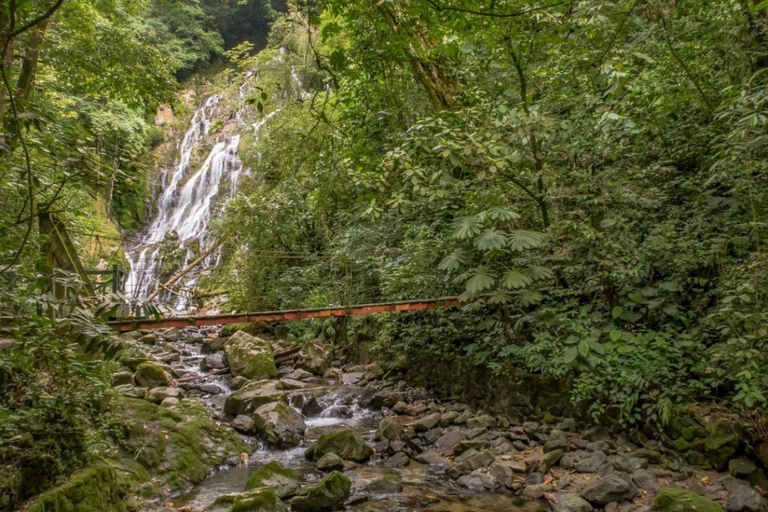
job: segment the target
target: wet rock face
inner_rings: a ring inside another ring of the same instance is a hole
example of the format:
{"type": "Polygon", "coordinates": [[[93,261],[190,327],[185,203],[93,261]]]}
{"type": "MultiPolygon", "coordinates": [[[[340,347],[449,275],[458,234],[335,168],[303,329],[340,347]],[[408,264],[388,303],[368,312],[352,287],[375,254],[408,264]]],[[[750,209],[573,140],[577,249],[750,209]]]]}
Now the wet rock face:
{"type": "Polygon", "coordinates": [[[248,334],[239,330],[224,343],[224,350],[230,370],[234,376],[241,376],[251,380],[270,379],[277,377],[278,373],[270,345],[267,341],[248,334]]]}
{"type": "Polygon", "coordinates": [[[262,405],[278,401],[287,403],[285,393],[278,381],[268,380],[262,380],[251,382],[229,395],[226,400],[224,406],[224,412],[231,416],[251,413],[262,405]]]}
{"type": "Polygon", "coordinates": [[[322,376],[327,372],[331,365],[333,352],[331,346],[320,340],[313,340],[304,344],[299,354],[296,364],[297,368],[310,372],[316,375],[322,376]]]}

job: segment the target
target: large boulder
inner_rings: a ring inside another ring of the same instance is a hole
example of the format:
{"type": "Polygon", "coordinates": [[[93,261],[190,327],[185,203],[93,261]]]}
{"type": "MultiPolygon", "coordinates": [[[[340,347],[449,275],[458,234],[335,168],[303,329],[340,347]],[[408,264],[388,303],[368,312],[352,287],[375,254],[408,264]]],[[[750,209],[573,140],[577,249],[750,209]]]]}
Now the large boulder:
{"type": "Polygon", "coordinates": [[[166,371],[164,366],[156,362],[151,361],[147,361],[138,365],[134,378],[136,385],[150,389],[161,386],[165,386],[169,384],[171,379],[166,371]]]}
{"type": "Polygon", "coordinates": [[[328,512],[342,509],[344,502],[349,498],[351,489],[351,481],[342,473],[337,471],[333,471],[321,480],[318,484],[301,490],[298,496],[291,500],[291,510],[295,512],[328,512]]]}
{"type": "Polygon", "coordinates": [[[252,473],[248,480],[246,489],[250,490],[264,487],[268,487],[274,490],[278,497],[283,498],[296,494],[300,487],[298,477],[295,472],[283,466],[278,461],[274,461],[261,466],[252,473]]]}
{"type": "Polygon", "coordinates": [[[322,376],[331,366],[333,351],[332,347],[326,343],[320,340],[313,340],[305,343],[298,355],[296,363],[296,367],[310,372],[316,375],[322,376]]]}
{"type": "Polygon", "coordinates": [[[305,429],[304,417],[289,406],[282,402],[271,402],[257,408],[253,416],[256,429],[267,444],[271,446],[281,448],[300,445],[305,429]]]}
{"type": "Polygon", "coordinates": [[[148,391],[146,398],[148,400],[155,403],[161,403],[170,398],[177,400],[184,397],[182,390],[178,388],[170,387],[156,387],[148,391]]]}
{"type": "Polygon", "coordinates": [[[242,331],[238,331],[226,341],[223,347],[232,374],[254,380],[277,378],[278,373],[271,347],[267,341],[248,334],[242,331]]]}
{"type": "Polygon", "coordinates": [[[664,488],[659,491],[650,508],[651,512],[723,512],[723,508],[711,500],[693,492],[688,490],[675,488],[664,488]]]}
{"type": "Polygon", "coordinates": [[[288,508],[273,489],[268,487],[264,487],[240,493],[230,494],[217,498],[213,505],[206,510],[210,512],[287,512],[288,508]]]}
{"type": "Polygon", "coordinates": [[[224,406],[225,413],[232,416],[236,416],[240,414],[251,414],[259,407],[265,404],[277,401],[287,403],[287,399],[279,381],[273,380],[262,380],[249,383],[229,395],[226,400],[224,406]]]}
{"type": "Polygon", "coordinates": [[[382,476],[365,483],[362,487],[362,491],[371,494],[394,494],[402,491],[403,487],[403,481],[395,474],[386,474],[382,476]]]}
{"type": "Polygon", "coordinates": [[[723,419],[715,419],[707,423],[705,427],[707,436],[704,443],[706,452],[706,457],[715,469],[719,471],[723,471],[727,469],[729,460],[733,458],[740,451],[743,440],[743,434],[739,426],[733,423],[723,419]]]}
{"type": "Polygon", "coordinates": [[[343,459],[358,462],[362,462],[370,458],[373,452],[372,448],[368,446],[359,434],[351,429],[344,429],[324,434],[319,437],[316,443],[305,452],[305,457],[310,460],[317,461],[324,455],[328,453],[334,453],[343,459]]]}
{"type": "Polygon", "coordinates": [[[402,434],[403,429],[399,421],[392,417],[387,417],[381,421],[378,427],[376,435],[377,439],[385,439],[391,441],[399,439],[402,434]]]}
{"type": "Polygon", "coordinates": [[[550,505],[552,512],[591,512],[594,508],[585,500],[574,493],[558,492],[553,494],[553,497],[550,505]]]}

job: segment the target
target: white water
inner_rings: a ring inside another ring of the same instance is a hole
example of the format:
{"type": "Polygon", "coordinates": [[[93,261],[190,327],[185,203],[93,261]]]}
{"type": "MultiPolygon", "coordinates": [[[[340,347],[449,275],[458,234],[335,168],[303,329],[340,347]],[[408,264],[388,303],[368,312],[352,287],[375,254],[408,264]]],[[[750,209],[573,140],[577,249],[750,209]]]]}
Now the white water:
{"type": "MultiPolygon", "coordinates": [[[[131,269],[125,285],[125,293],[129,298],[145,299],[157,289],[159,270],[162,264],[160,245],[169,235],[177,237],[179,246],[186,249],[183,265],[177,271],[187,266],[200,254],[210,249],[214,242],[208,237],[208,226],[214,212],[214,204],[219,193],[222,178],[229,181],[229,197],[236,195],[238,182],[244,170],[237,153],[241,135],[226,137],[210,134],[214,116],[219,108],[222,97],[214,94],[196,111],[180,144],[178,160],[174,166],[163,170],[159,183],[162,189],[157,206],[157,214],[145,231],[140,242],[126,248],[125,255],[131,269]],[[211,147],[203,163],[195,170],[191,164],[195,155],[203,154],[207,147],[211,147]]],[[[219,251],[215,251],[176,284],[182,290],[174,294],[164,289],[158,296],[160,303],[171,304],[176,311],[186,311],[189,305],[189,291],[193,289],[202,271],[215,267],[220,261],[219,251]]],[[[257,71],[249,71],[238,91],[239,99],[234,118],[235,124],[240,130],[246,125],[246,97],[252,81],[259,75],[257,71]]],[[[279,108],[251,123],[254,138],[271,117],[279,113],[279,108]]],[[[294,67],[290,73],[299,90],[299,97],[306,98],[309,94],[304,89],[294,67]]]]}

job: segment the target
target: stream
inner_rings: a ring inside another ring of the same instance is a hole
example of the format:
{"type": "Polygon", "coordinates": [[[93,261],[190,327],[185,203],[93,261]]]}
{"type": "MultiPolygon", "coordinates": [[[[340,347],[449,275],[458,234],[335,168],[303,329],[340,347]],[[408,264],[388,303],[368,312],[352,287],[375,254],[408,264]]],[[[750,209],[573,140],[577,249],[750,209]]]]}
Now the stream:
{"type": "MultiPolygon", "coordinates": [[[[302,486],[315,484],[325,475],[303,456],[305,451],[322,434],[344,428],[351,428],[360,433],[369,446],[376,446],[375,433],[385,414],[360,406],[365,387],[357,384],[363,374],[359,372],[342,373],[342,381],[317,377],[309,378],[305,388],[288,392],[289,402],[298,412],[306,412],[304,440],[299,447],[282,450],[267,447],[257,436],[243,435],[243,439],[255,449],[246,464],[233,467],[223,467],[188,492],[172,498],[173,506],[181,510],[203,511],[212,505],[217,498],[244,490],[249,476],[257,467],[276,460],[300,475],[302,486]],[[317,406],[308,414],[308,407],[301,406],[314,396],[317,406]]],[[[474,492],[458,486],[444,474],[445,466],[425,464],[412,459],[404,467],[391,467],[384,456],[375,453],[369,462],[361,464],[345,463],[344,474],[352,480],[352,494],[346,505],[346,510],[361,511],[438,511],[449,512],[542,510],[538,505],[520,506],[520,500],[509,492],[474,492]],[[402,492],[369,496],[363,489],[366,483],[384,475],[398,474],[403,483],[402,492]]],[[[172,345],[169,349],[179,354],[178,360],[169,363],[179,374],[201,376],[192,383],[181,384],[189,397],[199,397],[208,408],[211,416],[217,422],[226,423],[223,407],[226,398],[232,391],[229,386],[231,375],[202,370],[201,365],[208,354],[203,354],[199,336],[215,335],[217,327],[203,329],[183,329],[180,340],[172,342],[159,341],[157,346],[172,345]],[[198,338],[190,343],[190,337],[198,338]]],[[[285,365],[278,369],[282,377],[294,371],[293,366],[285,365]]]]}

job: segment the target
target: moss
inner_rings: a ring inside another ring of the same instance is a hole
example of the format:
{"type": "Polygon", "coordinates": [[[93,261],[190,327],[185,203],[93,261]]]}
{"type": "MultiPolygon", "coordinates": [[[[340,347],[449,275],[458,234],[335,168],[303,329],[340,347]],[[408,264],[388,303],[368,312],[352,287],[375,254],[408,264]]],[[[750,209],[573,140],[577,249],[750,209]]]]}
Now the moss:
{"type": "Polygon", "coordinates": [[[247,490],[258,488],[263,486],[265,481],[277,474],[292,479],[297,479],[298,475],[293,470],[286,468],[276,461],[271,462],[261,466],[250,476],[246,486],[247,490]]]}
{"type": "Polygon", "coordinates": [[[318,460],[324,455],[328,453],[334,453],[343,459],[358,462],[362,462],[368,459],[372,453],[372,449],[369,447],[358,433],[351,429],[344,429],[337,431],[328,433],[321,435],[316,443],[305,452],[305,457],[310,460],[318,460]]]}
{"type": "Polygon", "coordinates": [[[650,509],[653,512],[723,512],[723,508],[714,502],[691,491],[673,488],[663,488],[657,495],[650,509]]]}
{"type": "Polygon", "coordinates": [[[106,466],[100,466],[82,470],[71,477],[68,482],[45,493],[36,499],[26,510],[30,512],[129,512],[135,509],[132,503],[129,503],[126,484],[118,476],[117,472],[114,468],[106,466]]]}
{"type": "Polygon", "coordinates": [[[743,436],[740,428],[732,423],[722,419],[719,419],[708,422],[705,428],[707,435],[704,445],[707,458],[714,468],[719,471],[724,470],[727,466],[729,460],[739,453],[743,439],[743,436]]]}
{"type": "Polygon", "coordinates": [[[232,374],[236,376],[241,376],[251,379],[274,379],[278,374],[271,348],[267,342],[258,338],[249,335],[242,331],[237,331],[223,346],[232,374]]]}
{"type": "Polygon", "coordinates": [[[649,449],[643,448],[632,452],[632,457],[644,459],[653,464],[659,464],[661,461],[661,456],[659,452],[649,449]]]}
{"type": "Polygon", "coordinates": [[[137,384],[149,388],[165,385],[169,383],[170,379],[163,366],[155,362],[149,361],[138,364],[134,378],[137,384]]]}
{"type": "Polygon", "coordinates": [[[690,443],[683,438],[682,436],[677,439],[673,440],[670,444],[671,448],[678,452],[683,452],[687,451],[690,447],[690,443]]]}
{"type": "Polygon", "coordinates": [[[291,510],[298,512],[309,512],[340,509],[345,501],[350,497],[351,481],[343,474],[337,471],[333,471],[314,486],[303,489],[299,495],[291,501],[291,510]]]}
{"type": "Polygon", "coordinates": [[[252,322],[248,323],[238,323],[225,325],[219,333],[219,336],[224,337],[228,337],[233,335],[238,331],[243,331],[253,336],[268,334],[272,332],[273,330],[272,326],[264,322],[252,322]]]}
{"type": "Polygon", "coordinates": [[[273,489],[267,487],[255,489],[244,493],[233,494],[220,497],[215,501],[213,510],[228,510],[232,512],[282,512],[287,510],[286,506],[277,495],[273,489]]]}

